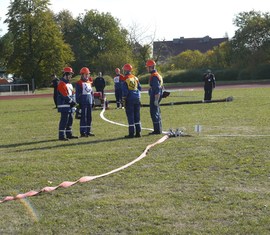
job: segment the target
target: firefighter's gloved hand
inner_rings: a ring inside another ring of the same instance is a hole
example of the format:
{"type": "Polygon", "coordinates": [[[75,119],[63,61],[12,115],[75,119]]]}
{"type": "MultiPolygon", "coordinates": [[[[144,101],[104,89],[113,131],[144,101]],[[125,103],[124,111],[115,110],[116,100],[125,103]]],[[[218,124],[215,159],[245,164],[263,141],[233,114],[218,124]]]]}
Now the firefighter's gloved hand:
{"type": "Polygon", "coordinates": [[[70,104],[70,107],[75,107],[77,103],[74,101],[73,100],[70,104]]]}
{"type": "Polygon", "coordinates": [[[71,109],[71,113],[75,113],[77,109],[73,106],[71,109]]]}
{"type": "Polygon", "coordinates": [[[155,106],[158,106],[159,105],[158,100],[155,100],[154,103],[155,106]]]}

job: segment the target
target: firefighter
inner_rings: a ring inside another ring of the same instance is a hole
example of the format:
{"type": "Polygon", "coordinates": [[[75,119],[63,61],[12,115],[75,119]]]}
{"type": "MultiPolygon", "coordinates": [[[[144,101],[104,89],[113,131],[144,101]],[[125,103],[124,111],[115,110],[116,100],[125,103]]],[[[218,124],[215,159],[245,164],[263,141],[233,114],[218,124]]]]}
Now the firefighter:
{"type": "Polygon", "coordinates": [[[122,102],[122,85],[124,81],[124,76],[120,73],[120,69],[118,68],[115,69],[116,76],[114,78],[114,82],[115,94],[117,109],[121,108],[123,107],[122,102]]]}
{"type": "Polygon", "coordinates": [[[122,87],[123,97],[123,104],[125,108],[126,114],[128,121],[129,126],[128,131],[129,129],[129,134],[124,137],[126,138],[141,137],[141,132],[140,111],[140,96],[141,86],[138,78],[132,74],[131,75],[132,67],[130,64],[125,64],[123,67],[124,78],[125,80],[122,87]]]}
{"type": "Polygon", "coordinates": [[[101,92],[102,93],[102,97],[104,97],[104,89],[106,85],[105,80],[103,77],[101,72],[99,72],[98,75],[98,77],[96,77],[93,84],[95,87],[97,92],[101,92]]]}
{"type": "Polygon", "coordinates": [[[215,87],[216,83],[215,81],[215,77],[213,73],[212,73],[210,69],[209,68],[206,72],[206,74],[205,72],[203,76],[204,86],[204,101],[211,101],[212,97],[212,92],[215,87]]]}
{"type": "Polygon", "coordinates": [[[93,132],[92,134],[91,132],[92,118],[93,95],[92,84],[90,76],[90,71],[87,67],[83,67],[80,71],[81,78],[76,84],[76,100],[81,110],[80,127],[80,133],[81,137],[85,137],[94,136],[93,132]]]}
{"type": "Polygon", "coordinates": [[[156,64],[154,60],[148,60],[146,63],[147,71],[151,74],[149,79],[149,83],[150,89],[149,87],[148,93],[150,97],[150,113],[153,124],[153,128],[154,128],[153,132],[149,133],[150,135],[157,134],[161,134],[162,132],[162,127],[161,112],[159,104],[162,98],[163,86],[163,80],[161,76],[157,71],[156,68],[156,64]]]}
{"type": "Polygon", "coordinates": [[[79,137],[72,135],[72,128],[73,120],[75,109],[76,104],[75,99],[73,87],[70,81],[72,78],[73,73],[73,69],[70,67],[65,67],[63,71],[63,76],[61,80],[60,80],[57,88],[58,92],[57,103],[58,110],[61,114],[61,118],[59,124],[59,140],[66,141],[70,139],[74,139],[79,137]]]}

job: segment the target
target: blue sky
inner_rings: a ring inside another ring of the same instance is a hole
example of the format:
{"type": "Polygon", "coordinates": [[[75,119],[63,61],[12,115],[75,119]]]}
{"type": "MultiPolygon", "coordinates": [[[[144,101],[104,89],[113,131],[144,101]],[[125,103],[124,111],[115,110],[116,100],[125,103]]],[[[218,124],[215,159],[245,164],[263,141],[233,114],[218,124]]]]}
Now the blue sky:
{"type": "MultiPolygon", "coordinates": [[[[187,38],[194,37],[203,37],[207,35],[214,38],[224,37],[227,33],[229,38],[233,37],[236,29],[232,21],[239,12],[254,10],[264,12],[270,12],[270,7],[269,0],[248,0],[244,1],[230,0],[225,1],[211,0],[190,0],[186,1],[176,0],[168,0],[160,2],[155,0],[91,0],[50,0],[51,4],[50,8],[56,13],[64,9],[71,11],[74,17],[86,10],[96,9],[100,12],[109,12],[114,17],[119,19],[122,26],[128,29],[135,28],[144,36],[150,36],[155,40],[171,40],[175,38],[183,37],[187,38]]],[[[10,0],[0,0],[0,17],[2,18],[0,22],[1,36],[7,31],[7,26],[3,24],[10,0]]]]}

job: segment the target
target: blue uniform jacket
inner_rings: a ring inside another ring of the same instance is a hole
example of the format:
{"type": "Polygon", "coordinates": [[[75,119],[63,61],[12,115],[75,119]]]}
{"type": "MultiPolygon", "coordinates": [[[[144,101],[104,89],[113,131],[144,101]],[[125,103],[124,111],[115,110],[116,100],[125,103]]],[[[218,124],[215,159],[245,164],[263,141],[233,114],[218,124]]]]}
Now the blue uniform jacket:
{"type": "Polygon", "coordinates": [[[114,77],[114,86],[115,90],[122,90],[122,85],[124,81],[123,79],[123,75],[118,75],[114,77]]]}
{"type": "Polygon", "coordinates": [[[139,80],[137,77],[131,74],[129,74],[125,76],[125,81],[122,88],[123,97],[126,97],[126,100],[129,101],[139,100],[141,95],[140,96],[141,86],[139,80]]]}
{"type": "Polygon", "coordinates": [[[155,71],[157,70],[153,70],[152,72],[151,70],[151,75],[149,81],[149,85],[150,87],[148,92],[151,99],[155,100],[155,95],[160,94],[160,96],[162,96],[163,84],[163,80],[161,76],[155,71]]]}
{"type": "Polygon", "coordinates": [[[71,83],[69,83],[69,81],[64,78],[62,78],[59,83],[57,89],[58,92],[57,101],[58,112],[66,112],[70,113],[73,112],[75,104],[76,104],[74,94],[73,87],[71,83]]]}
{"type": "Polygon", "coordinates": [[[76,100],[80,105],[81,106],[88,105],[92,105],[93,101],[93,92],[91,84],[91,81],[87,80],[87,81],[80,79],[76,84],[76,100]]]}

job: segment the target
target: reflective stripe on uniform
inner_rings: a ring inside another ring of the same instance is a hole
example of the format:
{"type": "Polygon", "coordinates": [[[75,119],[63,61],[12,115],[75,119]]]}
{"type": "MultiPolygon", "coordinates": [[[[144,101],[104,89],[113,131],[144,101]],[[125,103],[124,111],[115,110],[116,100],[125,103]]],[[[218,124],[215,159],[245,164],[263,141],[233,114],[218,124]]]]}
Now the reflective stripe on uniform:
{"type": "Polygon", "coordinates": [[[59,105],[56,107],[61,108],[70,107],[70,105],[69,104],[65,104],[63,105],[59,105]]]}

